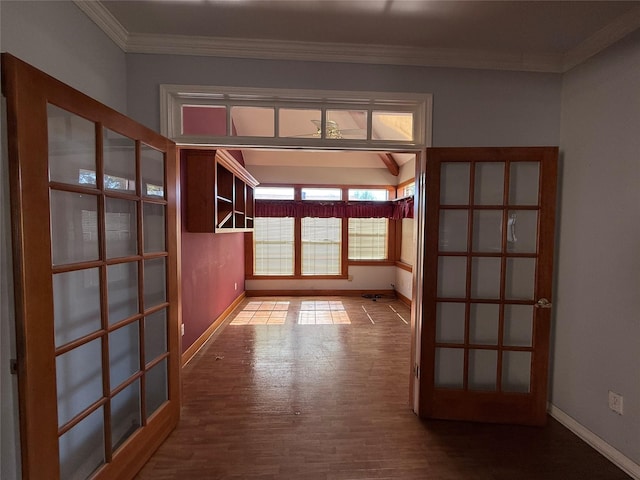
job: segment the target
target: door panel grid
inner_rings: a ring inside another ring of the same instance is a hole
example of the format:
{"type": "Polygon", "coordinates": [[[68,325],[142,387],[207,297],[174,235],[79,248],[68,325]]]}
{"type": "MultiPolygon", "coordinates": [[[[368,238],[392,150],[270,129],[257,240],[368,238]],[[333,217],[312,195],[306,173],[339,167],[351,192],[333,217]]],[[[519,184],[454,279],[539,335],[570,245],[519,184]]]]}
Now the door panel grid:
{"type": "Polygon", "coordinates": [[[2,54],[3,88],[7,103],[18,340],[18,377],[24,478],[40,479],[130,478],[175,425],[179,416],[178,272],[175,144],[9,55],[2,54]],[[147,284],[154,289],[153,303],[147,305],[147,284]],[[147,264],[157,266],[150,272],[145,272],[147,264]]]}
{"type": "MultiPolygon", "coordinates": [[[[464,341],[456,345],[463,350],[462,388],[466,390],[502,391],[503,365],[503,351],[509,347],[504,345],[504,301],[518,299],[533,300],[533,288],[535,277],[535,258],[504,258],[511,246],[516,245],[515,226],[509,213],[522,206],[509,204],[510,197],[515,197],[523,189],[510,184],[512,161],[501,162],[481,161],[455,163],[446,161],[440,166],[444,174],[440,184],[444,194],[441,198],[446,204],[440,206],[441,226],[451,228],[447,235],[453,240],[444,242],[445,250],[438,253],[443,265],[439,272],[439,303],[457,288],[457,296],[463,296],[465,304],[464,341]],[[447,222],[441,219],[456,216],[462,220],[447,222]],[[451,250],[450,245],[457,242],[459,248],[451,250]],[[501,303],[473,303],[494,300],[501,303]],[[466,258],[458,256],[450,257],[455,254],[465,254],[466,258]]],[[[526,380],[528,390],[530,365],[525,365],[520,356],[520,362],[511,362],[511,371],[517,368],[522,370],[511,374],[526,380]]],[[[536,243],[530,224],[528,230],[529,237],[518,235],[530,245],[536,243]]],[[[527,208],[539,208],[537,204],[527,208]]],[[[436,388],[443,387],[436,382],[436,388]]],[[[531,255],[537,254],[535,248],[531,255]]]]}
{"type": "MultiPolygon", "coordinates": [[[[153,230],[144,228],[152,224],[142,219],[144,208],[164,209],[165,159],[137,141],[109,131],[95,123],[95,146],[91,147],[85,135],[81,146],[77,145],[72,131],[67,133],[67,141],[58,135],[50,149],[55,148],[58,174],[64,181],[50,184],[51,198],[62,198],[58,203],[52,202],[52,238],[58,238],[58,249],[66,252],[56,256],[56,242],[53,247],[59,268],[72,267],[77,278],[86,277],[99,295],[82,298],[80,289],[58,290],[53,302],[75,305],[79,300],[85,302],[89,317],[99,315],[99,328],[73,339],[56,350],[56,365],[61,473],[75,469],[72,478],[84,478],[112,458],[116,448],[146,423],[148,417],[168,399],[166,367],[166,340],[160,350],[147,338],[146,329],[150,316],[145,317],[143,312],[150,307],[166,307],[166,251],[158,250],[152,254],[144,254],[144,245],[166,245],[166,226],[157,222],[153,230]],[[87,463],[72,468],[68,466],[78,453],[63,436],[72,430],[95,450],[104,450],[99,460],[89,455],[87,463]],[[96,192],[91,195],[66,191],[67,185],[79,184],[88,179],[89,184],[95,180],[96,192]],[[140,154],[143,150],[147,155],[144,175],[137,175],[142,169],[140,154]],[[105,162],[120,168],[109,170],[121,176],[106,173],[105,162]],[[74,165],[75,156],[83,157],[82,169],[74,165]],[[99,267],[84,264],[85,260],[98,260],[99,267]],[[87,162],[86,157],[95,151],[94,162],[87,162]],[[102,424],[97,419],[96,412],[103,412],[102,424]],[[159,197],[152,201],[141,201],[147,196],[159,197]],[[139,178],[150,179],[146,184],[139,183],[139,178]],[[157,350],[147,356],[147,347],[157,350]],[[91,272],[100,271],[99,281],[91,272]],[[98,424],[104,438],[96,433],[98,424]],[[63,152],[71,152],[71,158],[66,158],[63,152]],[[141,391],[147,400],[141,403],[141,391]],[[123,263],[106,263],[124,259],[123,263]]],[[[55,106],[47,110],[55,113],[55,119],[65,118],[67,125],[81,124],[87,132],[86,121],[55,106]]],[[[63,309],[58,309],[63,332],[67,323],[63,309]]],[[[162,322],[162,336],[166,339],[167,322],[162,322]]]]}
{"type": "Polygon", "coordinates": [[[555,149],[541,147],[528,149],[490,148],[428,149],[427,222],[432,226],[426,247],[425,300],[432,330],[425,338],[426,371],[421,408],[429,416],[496,421],[516,421],[524,423],[540,423],[540,390],[547,387],[541,383],[546,376],[548,349],[548,313],[533,307],[541,294],[550,295],[550,266],[553,225],[540,226],[540,221],[554,219],[555,185],[555,149]],[[549,185],[543,185],[541,171],[547,172],[549,185]],[[503,415],[500,410],[512,409],[503,415]]]}

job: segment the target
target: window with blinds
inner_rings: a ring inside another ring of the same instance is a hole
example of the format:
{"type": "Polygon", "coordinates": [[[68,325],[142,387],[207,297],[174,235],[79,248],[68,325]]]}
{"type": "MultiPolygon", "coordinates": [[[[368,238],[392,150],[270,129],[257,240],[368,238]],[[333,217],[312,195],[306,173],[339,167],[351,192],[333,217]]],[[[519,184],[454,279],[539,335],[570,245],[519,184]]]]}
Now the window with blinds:
{"type": "Polygon", "coordinates": [[[341,256],[342,220],[337,218],[303,218],[301,223],[302,231],[301,245],[302,267],[301,275],[339,275],[341,272],[341,256]]]}
{"type": "Polygon", "coordinates": [[[415,250],[414,243],[414,218],[406,218],[402,220],[402,233],[401,246],[400,261],[409,265],[413,265],[414,263],[415,250]]]}
{"type": "Polygon", "coordinates": [[[254,273],[257,275],[294,275],[294,218],[255,218],[254,225],[254,273]]]}
{"type": "Polygon", "coordinates": [[[348,222],[348,235],[349,241],[348,256],[349,260],[386,260],[388,257],[388,230],[389,220],[385,218],[351,218],[348,222]]]}

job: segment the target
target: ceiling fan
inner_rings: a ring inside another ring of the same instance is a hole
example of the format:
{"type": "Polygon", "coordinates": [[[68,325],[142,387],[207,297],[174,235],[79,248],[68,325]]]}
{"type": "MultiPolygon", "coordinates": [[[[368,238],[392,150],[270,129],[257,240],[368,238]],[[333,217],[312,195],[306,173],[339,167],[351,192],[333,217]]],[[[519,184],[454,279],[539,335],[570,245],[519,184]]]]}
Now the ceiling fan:
{"type": "MultiPolygon", "coordinates": [[[[326,120],[325,125],[325,138],[330,139],[343,139],[345,135],[356,135],[354,134],[362,135],[365,129],[341,129],[336,121],[332,120],[326,120]]],[[[320,120],[312,119],[311,122],[316,126],[316,131],[310,134],[294,135],[298,137],[315,138],[322,138],[322,123],[320,120]]]]}

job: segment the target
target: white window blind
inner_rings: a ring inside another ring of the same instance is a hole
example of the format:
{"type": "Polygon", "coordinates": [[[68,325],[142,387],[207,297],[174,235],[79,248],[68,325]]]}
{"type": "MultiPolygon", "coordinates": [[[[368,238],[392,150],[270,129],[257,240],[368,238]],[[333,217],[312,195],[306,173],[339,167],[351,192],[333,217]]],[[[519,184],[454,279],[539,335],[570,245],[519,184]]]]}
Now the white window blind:
{"type": "Polygon", "coordinates": [[[402,237],[401,246],[400,261],[409,265],[413,265],[414,263],[415,250],[413,237],[414,233],[414,219],[410,218],[402,219],[402,237]]]}
{"type": "Polygon", "coordinates": [[[388,219],[384,218],[351,218],[348,225],[349,245],[349,254],[348,256],[350,260],[384,260],[388,258],[388,219]]]}
{"type": "Polygon", "coordinates": [[[294,275],[294,218],[255,218],[254,227],[254,275],[294,275]]]}
{"type": "Polygon", "coordinates": [[[341,272],[341,230],[342,220],[337,218],[303,218],[301,223],[302,229],[302,275],[339,275],[341,272]]]}

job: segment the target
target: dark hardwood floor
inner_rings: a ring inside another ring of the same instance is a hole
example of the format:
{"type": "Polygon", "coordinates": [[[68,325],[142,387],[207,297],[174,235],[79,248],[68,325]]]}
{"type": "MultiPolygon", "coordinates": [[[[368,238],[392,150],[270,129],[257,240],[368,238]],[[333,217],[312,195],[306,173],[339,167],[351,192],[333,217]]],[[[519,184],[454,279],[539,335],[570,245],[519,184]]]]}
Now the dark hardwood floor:
{"type": "Polygon", "coordinates": [[[630,478],[553,419],[543,428],[436,421],[421,422],[408,407],[409,355],[409,309],[399,302],[345,297],[318,298],[249,298],[231,315],[226,324],[184,369],[182,418],[177,428],[137,476],[140,480],[186,479],[291,479],[312,480],[373,479],[586,480],[630,478]]]}

